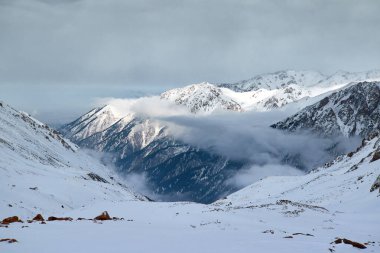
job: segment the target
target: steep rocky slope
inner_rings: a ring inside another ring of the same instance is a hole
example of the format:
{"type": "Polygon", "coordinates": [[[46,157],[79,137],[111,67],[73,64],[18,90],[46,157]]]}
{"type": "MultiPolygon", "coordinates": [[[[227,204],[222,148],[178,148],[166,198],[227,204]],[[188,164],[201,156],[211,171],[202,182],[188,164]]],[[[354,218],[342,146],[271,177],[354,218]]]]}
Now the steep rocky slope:
{"type": "Polygon", "coordinates": [[[375,129],[379,129],[380,125],[380,82],[362,82],[350,86],[331,95],[312,105],[305,108],[296,114],[272,126],[273,127],[290,131],[310,131],[317,134],[326,136],[341,135],[348,137],[353,136],[366,136],[375,129]]]}

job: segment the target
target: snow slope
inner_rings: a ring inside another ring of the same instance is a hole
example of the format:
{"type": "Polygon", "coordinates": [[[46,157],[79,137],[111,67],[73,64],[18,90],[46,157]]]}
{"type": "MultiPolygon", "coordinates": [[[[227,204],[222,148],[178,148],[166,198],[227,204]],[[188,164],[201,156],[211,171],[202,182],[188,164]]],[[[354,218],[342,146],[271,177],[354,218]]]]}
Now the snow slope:
{"type": "Polygon", "coordinates": [[[105,167],[96,159],[86,154],[69,141],[63,138],[54,130],[32,118],[25,113],[20,112],[5,104],[0,102],[0,212],[2,216],[13,215],[29,216],[38,212],[58,213],[88,205],[98,200],[131,200],[144,199],[141,195],[135,194],[122,184],[115,173],[105,167]]]}
{"type": "Polygon", "coordinates": [[[379,175],[380,160],[374,160],[375,153],[380,152],[380,141],[378,136],[372,134],[358,150],[348,155],[339,157],[335,161],[304,176],[284,177],[269,177],[210,205],[204,205],[184,202],[164,203],[133,201],[112,202],[107,200],[94,203],[90,206],[68,211],[63,215],[75,218],[81,217],[92,218],[106,209],[112,216],[124,217],[126,220],[97,222],[89,221],[49,222],[45,225],[32,223],[23,228],[24,224],[12,224],[7,228],[0,227],[2,237],[18,239],[17,244],[0,243],[0,249],[6,252],[127,252],[286,252],[358,252],[362,251],[347,244],[331,244],[337,237],[344,238],[366,244],[367,249],[362,252],[380,252],[379,189],[371,190],[373,183],[379,175]]]}

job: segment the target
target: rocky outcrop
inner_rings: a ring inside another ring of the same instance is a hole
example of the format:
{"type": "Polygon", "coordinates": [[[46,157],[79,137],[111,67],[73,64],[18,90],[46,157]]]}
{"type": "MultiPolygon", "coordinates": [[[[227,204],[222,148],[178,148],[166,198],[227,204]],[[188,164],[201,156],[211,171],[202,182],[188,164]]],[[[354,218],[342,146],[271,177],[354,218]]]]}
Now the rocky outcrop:
{"type": "Polygon", "coordinates": [[[107,220],[111,220],[111,218],[108,213],[109,212],[105,211],[103,213],[98,216],[97,216],[93,219],[102,221],[107,220]]]}
{"type": "Polygon", "coordinates": [[[2,224],[6,224],[5,225],[16,222],[22,222],[22,220],[20,220],[18,216],[11,216],[13,217],[9,217],[2,220],[2,224]]]}
{"type": "Polygon", "coordinates": [[[339,91],[312,105],[307,107],[296,114],[282,121],[272,125],[272,127],[292,132],[301,131],[308,131],[323,136],[327,136],[342,135],[346,137],[356,136],[360,136],[364,137],[375,131],[380,129],[380,82],[361,82],[339,91]]]}
{"type": "Polygon", "coordinates": [[[44,221],[45,221],[45,220],[41,214],[38,214],[31,220],[36,221],[42,221],[40,222],[44,221]]]}
{"type": "Polygon", "coordinates": [[[342,243],[351,245],[356,248],[363,249],[367,248],[364,244],[357,242],[344,238],[338,238],[332,243],[336,244],[340,244],[342,243]]]}

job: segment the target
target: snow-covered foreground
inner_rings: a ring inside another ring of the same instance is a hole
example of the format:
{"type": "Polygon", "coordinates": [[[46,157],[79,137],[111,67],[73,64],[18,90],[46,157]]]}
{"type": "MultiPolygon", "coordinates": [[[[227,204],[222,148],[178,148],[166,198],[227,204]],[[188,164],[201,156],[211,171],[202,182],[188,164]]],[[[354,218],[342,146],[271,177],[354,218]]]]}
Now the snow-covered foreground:
{"type": "Polygon", "coordinates": [[[104,209],[108,209],[111,215],[125,217],[124,221],[107,221],[94,223],[93,221],[60,221],[48,222],[44,225],[38,223],[26,224],[13,224],[6,229],[1,227],[2,237],[15,238],[20,242],[11,244],[5,243],[1,244],[0,249],[4,252],[37,252],[41,253],[62,252],[310,252],[328,252],[328,248],[334,249],[338,252],[355,252],[359,250],[349,245],[329,245],[337,237],[344,237],[361,242],[375,241],[374,245],[368,245],[368,252],[377,252],[380,248],[379,227],[374,221],[379,217],[372,213],[339,212],[335,211],[323,212],[316,210],[307,210],[302,215],[295,217],[284,215],[281,211],[285,206],[274,208],[259,208],[231,209],[222,211],[217,207],[212,205],[206,206],[196,204],[176,203],[155,203],[131,201],[116,203],[100,203],[94,206],[66,213],[73,217],[95,217],[104,209]],[[304,233],[305,235],[292,235],[296,233],[304,233]],[[291,235],[294,238],[283,238],[291,235]]]}
{"type": "MultiPolygon", "coordinates": [[[[340,157],[333,163],[304,176],[284,177],[269,177],[210,205],[205,205],[190,203],[170,203],[148,202],[132,200],[126,201],[115,201],[105,200],[64,212],[60,211],[58,215],[72,217],[74,221],[51,221],[46,224],[34,223],[11,223],[8,228],[0,227],[1,238],[16,238],[18,243],[0,243],[1,252],[172,252],[331,252],[357,252],[361,250],[346,244],[330,244],[338,237],[366,244],[365,252],[380,252],[380,212],[379,189],[370,190],[379,173],[380,160],[374,160],[375,153],[379,148],[379,139],[376,137],[369,141],[358,151],[348,156],[340,157]],[[112,216],[121,217],[125,220],[96,222],[89,220],[75,220],[80,217],[93,218],[106,209],[112,216]]],[[[47,212],[41,214],[46,217],[57,214],[47,212]]],[[[19,217],[25,220],[33,216],[19,217]]]]}

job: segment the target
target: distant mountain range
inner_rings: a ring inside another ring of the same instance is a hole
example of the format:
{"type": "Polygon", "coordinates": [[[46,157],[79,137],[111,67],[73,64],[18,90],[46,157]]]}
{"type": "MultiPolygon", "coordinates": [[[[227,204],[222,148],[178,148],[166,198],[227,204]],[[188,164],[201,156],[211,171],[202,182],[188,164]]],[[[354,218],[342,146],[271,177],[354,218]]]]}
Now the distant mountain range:
{"type": "Polygon", "coordinates": [[[314,101],[309,99],[341,88],[353,82],[366,81],[380,81],[380,71],[374,71],[354,73],[340,71],[330,76],[326,76],[318,72],[310,71],[282,71],[269,74],[258,75],[250,79],[230,84],[217,84],[203,83],[190,85],[183,88],[173,89],[163,93],[161,97],[177,104],[186,106],[194,113],[209,113],[217,110],[246,111],[254,110],[257,111],[265,111],[280,108],[294,102],[303,100],[304,107],[314,101]]]}
{"type": "MultiPolygon", "coordinates": [[[[226,186],[225,182],[236,173],[246,166],[246,161],[233,161],[215,153],[211,150],[205,150],[190,145],[171,136],[166,126],[159,122],[131,112],[124,115],[119,115],[110,104],[91,111],[60,129],[65,136],[80,146],[112,154],[113,161],[121,174],[127,176],[135,173],[145,175],[153,191],[158,195],[174,196],[174,199],[190,200],[208,203],[236,190],[233,186],[226,186]]],[[[333,102],[324,104],[339,103],[344,104],[345,96],[340,94],[354,94],[359,91],[363,94],[353,105],[364,110],[360,114],[347,112],[342,118],[344,122],[356,122],[359,118],[363,122],[377,121],[376,109],[370,108],[374,112],[367,115],[365,109],[369,100],[377,98],[372,93],[378,89],[375,83],[365,83],[355,84],[356,81],[369,80],[380,80],[380,71],[375,71],[360,73],[339,72],[331,76],[325,76],[317,72],[307,71],[284,71],[271,74],[261,75],[248,80],[233,84],[225,84],[215,85],[207,83],[196,84],[164,92],[160,97],[176,106],[184,107],[194,114],[202,114],[206,115],[226,111],[236,112],[253,111],[285,110],[287,106],[295,105],[301,109],[306,107],[302,113],[302,124],[294,123],[300,116],[294,116],[273,126],[287,131],[304,130],[315,132],[324,129],[325,133],[335,134],[340,133],[341,120],[332,114],[325,116],[319,113],[309,113],[311,107],[315,111],[320,109],[327,99],[333,102]]],[[[373,123],[361,125],[348,133],[342,132],[344,136],[363,135],[372,130],[373,123]]],[[[346,106],[339,115],[350,107],[346,106]]],[[[293,158],[287,162],[295,162],[293,158]]]]}

